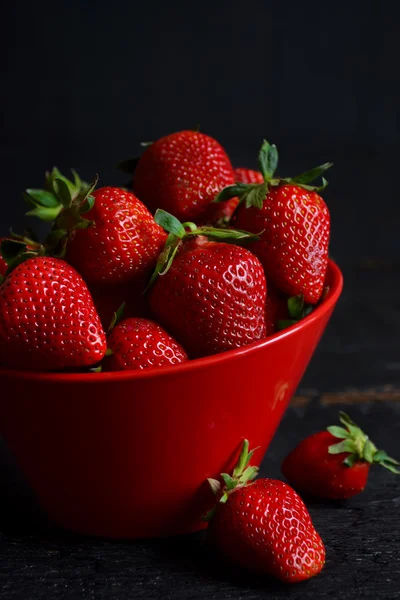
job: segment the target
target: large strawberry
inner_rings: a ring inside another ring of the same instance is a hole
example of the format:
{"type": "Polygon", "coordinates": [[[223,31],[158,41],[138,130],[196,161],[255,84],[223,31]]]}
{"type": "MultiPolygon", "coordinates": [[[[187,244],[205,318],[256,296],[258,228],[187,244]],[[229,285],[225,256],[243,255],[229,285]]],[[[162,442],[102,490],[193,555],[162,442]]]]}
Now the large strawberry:
{"type": "Polygon", "coordinates": [[[256,256],[246,249],[226,241],[249,241],[254,238],[243,232],[205,227],[197,229],[193,223],[186,232],[181,223],[163,211],[157,211],[155,218],[170,232],[166,246],[157,265],[155,281],[150,293],[150,306],[156,318],[185,348],[192,358],[214,354],[245,345],[265,337],[265,316],[266,282],[262,266],[256,256]]]}
{"type": "Polygon", "coordinates": [[[317,303],[322,294],[327,267],[330,230],[330,215],[325,202],[317,192],[324,188],[327,183],[324,179],[322,187],[308,185],[332,165],[327,163],[293,178],[279,178],[275,176],[278,160],[277,148],[264,141],[259,156],[260,167],[265,183],[257,184],[238,183],[223,190],[216,198],[216,202],[224,202],[231,197],[239,196],[240,203],[233,217],[233,226],[257,233],[261,233],[260,240],[250,247],[263,263],[267,278],[272,280],[282,291],[290,296],[303,295],[306,303],[313,304],[317,303]]]}
{"type": "Polygon", "coordinates": [[[238,201],[226,202],[220,207],[209,205],[219,191],[235,182],[233,168],[225,151],[215,139],[196,131],[180,131],[161,138],[147,147],[137,164],[133,178],[133,189],[138,198],[153,212],[158,208],[164,209],[184,221],[189,220],[213,222],[231,215],[238,201]]]}
{"type": "Polygon", "coordinates": [[[108,337],[107,357],[103,361],[104,368],[109,371],[130,370],[139,370],[153,368],[161,366],[172,366],[187,361],[187,355],[183,348],[169,334],[153,321],[141,318],[128,318],[115,325],[108,337]]]}
{"type": "Polygon", "coordinates": [[[147,208],[131,193],[119,188],[107,187],[93,191],[98,179],[89,188],[74,184],[53,171],[47,178],[45,190],[27,190],[26,197],[34,209],[27,213],[55,223],[45,243],[48,250],[66,258],[81,274],[89,284],[105,284],[130,283],[144,278],[150,274],[156,263],[157,257],[166,239],[165,233],[155,222],[147,208]]]}
{"type": "Polygon", "coordinates": [[[367,483],[370,468],[372,464],[378,464],[395,473],[400,475],[399,462],[388,456],[386,452],[378,450],[361,429],[353,423],[349,416],[342,412],[339,417],[343,426],[331,426],[306,438],[287,456],[282,465],[282,472],[292,485],[299,491],[315,497],[327,499],[344,499],[349,498],[363,491],[367,483]]]}
{"type": "Polygon", "coordinates": [[[106,342],[105,335],[88,289],[80,275],[63,260],[49,257],[37,256],[19,264],[6,278],[0,288],[0,363],[11,368],[46,371],[85,367],[93,365],[102,359],[106,350],[106,342]]]}
{"type": "Polygon", "coordinates": [[[245,439],[239,459],[232,476],[225,473],[221,475],[224,485],[217,480],[208,480],[218,499],[217,505],[205,518],[210,521],[209,534],[211,542],[222,555],[240,567],[263,574],[268,574],[288,583],[295,583],[308,579],[321,572],[325,561],[325,550],[323,542],[313,526],[310,516],[303,502],[296,492],[282,481],[270,479],[260,479],[252,482],[259,470],[255,467],[248,466],[253,452],[248,453],[248,443],[245,439]]]}

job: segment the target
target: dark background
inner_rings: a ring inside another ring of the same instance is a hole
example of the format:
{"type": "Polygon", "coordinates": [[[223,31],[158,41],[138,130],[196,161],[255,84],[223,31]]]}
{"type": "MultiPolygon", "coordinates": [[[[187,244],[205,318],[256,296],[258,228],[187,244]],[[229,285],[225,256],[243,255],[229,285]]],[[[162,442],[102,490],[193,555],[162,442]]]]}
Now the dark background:
{"type": "Polygon", "coordinates": [[[99,172],[101,184],[123,184],[126,180],[114,167],[119,160],[139,153],[141,140],[151,140],[176,130],[195,127],[200,122],[201,130],[217,138],[225,146],[235,166],[256,166],[257,151],[263,136],[277,144],[281,154],[281,174],[291,174],[332,159],[335,163],[325,195],[333,215],[332,254],[342,263],[363,264],[366,257],[377,257],[392,262],[400,258],[400,204],[396,187],[399,152],[398,110],[399,102],[398,49],[398,20],[389,3],[354,1],[344,3],[251,1],[159,2],[94,2],[71,0],[29,3],[25,0],[8,4],[3,14],[2,34],[5,47],[2,100],[3,132],[1,144],[2,205],[0,234],[6,234],[10,225],[21,230],[24,210],[20,194],[25,187],[40,187],[45,170],[57,164],[62,170],[74,166],[86,179],[99,172]]]}

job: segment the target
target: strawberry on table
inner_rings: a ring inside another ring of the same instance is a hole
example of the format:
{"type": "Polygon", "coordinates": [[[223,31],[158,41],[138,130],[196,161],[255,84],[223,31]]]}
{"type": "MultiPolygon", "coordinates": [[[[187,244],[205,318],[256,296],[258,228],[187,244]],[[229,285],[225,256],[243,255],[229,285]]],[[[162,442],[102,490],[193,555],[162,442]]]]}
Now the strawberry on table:
{"type": "Polygon", "coordinates": [[[165,232],[155,223],[152,215],[134,194],[120,188],[106,187],[93,191],[97,183],[97,177],[91,186],[82,189],[81,183],[75,184],[71,182],[67,185],[65,176],[58,176],[58,170],[55,177],[52,172],[47,178],[45,190],[27,190],[25,197],[34,208],[26,214],[37,216],[42,219],[54,222],[52,230],[45,242],[48,252],[61,256],[65,256],[66,260],[76,268],[89,284],[108,284],[131,283],[147,277],[154,268],[158,255],[166,240],[165,232]]]}
{"type": "Polygon", "coordinates": [[[0,363],[11,368],[46,371],[59,370],[92,366],[103,358],[106,351],[106,338],[89,291],[81,276],[63,260],[49,257],[38,256],[27,260],[14,268],[0,287],[0,363]]]}
{"type": "Polygon", "coordinates": [[[108,337],[107,344],[107,355],[103,362],[104,370],[110,371],[131,370],[139,370],[178,364],[188,360],[186,353],[180,344],[175,341],[169,334],[156,323],[150,320],[141,318],[128,318],[115,325],[108,337]]]}
{"type": "Polygon", "coordinates": [[[239,566],[258,573],[271,575],[287,583],[296,583],[310,578],[316,575],[322,570],[325,560],[325,550],[323,542],[314,527],[309,514],[302,500],[294,490],[282,481],[267,479],[252,481],[257,475],[258,469],[249,465],[253,452],[248,453],[248,443],[245,439],[239,459],[232,476],[225,473],[221,475],[223,482],[222,486],[219,480],[209,479],[210,484],[217,497],[216,507],[204,518],[210,521],[209,530],[209,538],[216,549],[227,559],[239,566]]]}
{"type": "Polygon", "coordinates": [[[264,179],[261,172],[245,168],[238,168],[234,170],[235,180],[236,182],[249,184],[254,183],[264,183],[264,179]]]}
{"type": "Polygon", "coordinates": [[[208,227],[198,228],[192,223],[186,230],[179,221],[164,211],[157,211],[154,219],[170,232],[165,249],[161,255],[157,266],[149,299],[150,307],[157,321],[182,343],[191,358],[206,356],[246,345],[266,336],[265,321],[266,282],[261,263],[253,253],[235,244],[252,240],[256,237],[242,231],[218,229],[208,227]]]}
{"type": "Polygon", "coordinates": [[[238,201],[227,201],[220,207],[210,204],[220,190],[235,182],[233,168],[225,151],[215,139],[196,131],[180,131],[161,138],[147,147],[137,164],[133,177],[133,190],[138,197],[153,213],[158,208],[164,209],[181,220],[205,221],[214,223],[223,217],[230,217],[238,201]]]}
{"type": "Polygon", "coordinates": [[[379,464],[394,473],[400,474],[399,467],[400,463],[377,448],[360,428],[354,424],[348,415],[341,411],[340,420],[343,426],[331,426],[325,431],[318,432],[306,438],[287,456],[282,465],[282,472],[291,484],[299,491],[314,497],[326,499],[347,499],[363,491],[367,483],[370,468],[372,464],[379,464]]]}
{"type": "Polygon", "coordinates": [[[261,234],[260,239],[251,246],[251,250],[258,256],[263,265],[268,280],[272,280],[280,290],[290,296],[303,295],[306,303],[316,304],[322,295],[328,260],[328,249],[330,233],[330,214],[324,201],[318,193],[328,183],[323,179],[322,187],[308,185],[329,168],[332,163],[326,163],[294,178],[280,178],[275,176],[278,160],[277,148],[265,141],[262,146],[259,157],[261,171],[264,179],[264,183],[237,183],[222,190],[216,198],[215,202],[223,202],[238,195],[240,203],[234,214],[232,223],[234,227],[261,234]]]}

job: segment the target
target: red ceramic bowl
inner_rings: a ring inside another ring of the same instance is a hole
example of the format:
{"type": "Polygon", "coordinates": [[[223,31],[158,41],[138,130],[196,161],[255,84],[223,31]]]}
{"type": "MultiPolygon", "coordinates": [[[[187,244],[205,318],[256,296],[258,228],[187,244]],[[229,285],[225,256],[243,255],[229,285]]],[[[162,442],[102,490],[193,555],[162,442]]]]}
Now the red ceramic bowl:
{"type": "Polygon", "coordinates": [[[330,291],[326,299],[313,313],[296,325],[269,338],[242,348],[172,367],[164,367],[150,371],[89,374],[36,373],[1,370],[0,430],[43,507],[54,522],[77,532],[115,538],[132,538],[168,535],[194,531],[202,527],[201,516],[209,506],[210,494],[205,479],[231,469],[243,439],[248,437],[251,447],[259,446],[252,463],[260,463],[290,400],[297,387],[330,317],[342,289],[342,276],[337,266],[330,261],[328,273],[330,291]]]}

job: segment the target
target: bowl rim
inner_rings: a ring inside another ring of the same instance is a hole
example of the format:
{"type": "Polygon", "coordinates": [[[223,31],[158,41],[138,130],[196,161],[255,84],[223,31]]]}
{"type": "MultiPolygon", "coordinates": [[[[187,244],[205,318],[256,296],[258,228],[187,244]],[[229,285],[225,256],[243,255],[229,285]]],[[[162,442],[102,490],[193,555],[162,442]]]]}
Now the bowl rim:
{"type": "Polygon", "coordinates": [[[21,371],[14,369],[0,368],[0,378],[4,376],[27,380],[35,381],[69,383],[93,383],[139,379],[150,379],[200,369],[207,366],[214,365],[242,356],[251,354],[261,349],[279,342],[279,340],[295,335],[298,331],[304,329],[313,322],[321,318],[334,307],[341,293],[343,286],[343,276],[341,270],[333,260],[329,258],[328,265],[328,272],[331,276],[332,284],[326,299],[309,315],[290,327],[265,338],[245,346],[220,353],[187,361],[176,365],[157,367],[153,369],[111,372],[87,373],[21,371]]]}

